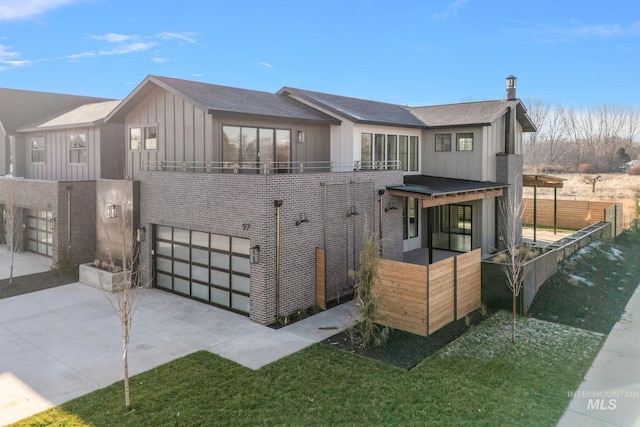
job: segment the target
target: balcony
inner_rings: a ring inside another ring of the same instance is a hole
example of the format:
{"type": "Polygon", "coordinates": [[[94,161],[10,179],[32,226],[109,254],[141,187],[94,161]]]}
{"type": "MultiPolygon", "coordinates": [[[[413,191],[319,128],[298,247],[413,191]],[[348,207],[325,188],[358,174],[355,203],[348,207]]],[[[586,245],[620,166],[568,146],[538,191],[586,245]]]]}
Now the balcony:
{"type": "Polygon", "coordinates": [[[236,174],[258,174],[262,175],[281,174],[324,173],[362,171],[400,170],[400,161],[357,161],[352,163],[328,162],[278,162],[274,161],[262,162],[224,162],[202,161],[146,161],[142,160],[140,170],[148,171],[185,172],[211,174],[219,173],[236,174]]]}

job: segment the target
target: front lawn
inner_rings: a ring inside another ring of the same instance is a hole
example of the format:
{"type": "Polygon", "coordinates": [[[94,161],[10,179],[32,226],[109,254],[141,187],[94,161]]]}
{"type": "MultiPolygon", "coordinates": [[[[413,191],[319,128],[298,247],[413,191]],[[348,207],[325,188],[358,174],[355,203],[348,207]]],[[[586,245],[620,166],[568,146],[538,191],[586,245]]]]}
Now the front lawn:
{"type": "Polygon", "coordinates": [[[519,318],[518,342],[514,345],[510,341],[510,315],[505,312],[498,312],[451,344],[409,371],[333,348],[325,343],[315,345],[254,372],[207,352],[198,352],[131,378],[133,411],[126,412],[123,407],[123,387],[121,382],[24,420],[16,425],[121,425],[125,426],[200,425],[480,425],[555,425],[569,401],[568,392],[575,390],[601,345],[604,335],[530,318],[519,318]]]}

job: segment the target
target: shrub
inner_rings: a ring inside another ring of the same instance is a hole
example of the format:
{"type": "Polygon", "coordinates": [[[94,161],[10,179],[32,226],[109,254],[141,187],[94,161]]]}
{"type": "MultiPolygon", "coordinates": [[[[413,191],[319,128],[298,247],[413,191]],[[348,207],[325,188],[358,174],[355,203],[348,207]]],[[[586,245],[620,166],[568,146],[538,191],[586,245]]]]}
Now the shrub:
{"type": "Polygon", "coordinates": [[[630,175],[634,175],[635,176],[640,175],[640,166],[636,166],[636,167],[631,168],[628,170],[628,174],[630,175]]]}
{"type": "Polygon", "coordinates": [[[588,163],[583,163],[578,166],[578,172],[582,174],[588,174],[595,173],[597,172],[597,168],[593,165],[588,163]]]}

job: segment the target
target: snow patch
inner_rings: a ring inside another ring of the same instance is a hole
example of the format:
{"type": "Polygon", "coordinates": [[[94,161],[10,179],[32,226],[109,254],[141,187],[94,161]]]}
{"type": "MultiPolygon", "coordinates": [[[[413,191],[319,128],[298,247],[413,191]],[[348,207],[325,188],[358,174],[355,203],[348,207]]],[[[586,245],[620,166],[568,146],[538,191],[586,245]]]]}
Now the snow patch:
{"type": "Polygon", "coordinates": [[[594,285],[593,282],[589,281],[589,280],[579,276],[571,274],[569,274],[569,275],[572,280],[571,282],[574,284],[582,283],[583,284],[590,287],[594,285]]]}

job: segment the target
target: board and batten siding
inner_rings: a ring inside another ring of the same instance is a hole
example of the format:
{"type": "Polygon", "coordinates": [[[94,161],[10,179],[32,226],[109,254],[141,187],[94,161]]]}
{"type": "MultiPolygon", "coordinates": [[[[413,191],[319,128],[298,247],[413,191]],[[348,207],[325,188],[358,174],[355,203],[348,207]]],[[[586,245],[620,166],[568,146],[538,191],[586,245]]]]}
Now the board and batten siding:
{"type": "Polygon", "coordinates": [[[482,160],[485,134],[482,127],[461,127],[459,128],[441,129],[424,131],[422,144],[422,173],[427,175],[461,179],[475,180],[479,181],[483,180],[483,174],[486,166],[482,160]],[[474,136],[474,147],[473,151],[467,152],[460,152],[456,151],[456,134],[473,132],[474,136]],[[451,134],[451,151],[445,152],[435,152],[435,134],[451,134]]]}
{"type": "Polygon", "coordinates": [[[273,128],[291,130],[291,161],[330,161],[330,132],[329,125],[317,125],[285,120],[275,120],[260,118],[253,118],[240,114],[209,114],[191,103],[182,96],[157,88],[142,102],[133,109],[126,117],[126,141],[129,176],[134,176],[142,161],[166,161],[170,162],[193,161],[209,161],[218,162],[222,161],[222,125],[228,125],[273,128]],[[157,150],[129,150],[129,129],[134,126],[157,125],[157,150]],[[297,143],[297,130],[305,131],[305,143],[297,143]]]}
{"type": "Polygon", "coordinates": [[[101,134],[100,127],[90,127],[86,128],[53,130],[29,133],[23,136],[26,149],[27,174],[26,178],[42,180],[73,181],[95,180],[101,177],[101,163],[100,156],[101,134]],[[79,164],[70,163],[69,144],[70,134],[86,133],[87,137],[87,162],[79,164]],[[30,138],[35,136],[43,136],[45,140],[46,159],[44,163],[31,163],[30,138]]]}

